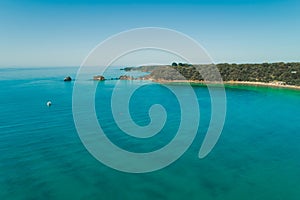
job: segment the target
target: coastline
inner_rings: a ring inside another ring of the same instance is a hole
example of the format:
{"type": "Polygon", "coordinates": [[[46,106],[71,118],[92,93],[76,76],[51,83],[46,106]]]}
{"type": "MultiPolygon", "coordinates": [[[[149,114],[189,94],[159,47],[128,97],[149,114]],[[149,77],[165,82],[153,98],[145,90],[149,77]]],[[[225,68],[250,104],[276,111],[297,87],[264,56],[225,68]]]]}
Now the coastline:
{"type": "Polygon", "coordinates": [[[208,85],[206,84],[214,85],[218,85],[222,84],[226,86],[226,85],[231,86],[233,85],[238,86],[243,86],[241,85],[248,86],[269,87],[275,88],[292,89],[296,90],[300,90],[300,86],[292,85],[280,84],[275,82],[269,83],[263,82],[259,82],[241,81],[233,81],[215,82],[208,81],[186,80],[160,80],[148,79],[154,82],[161,83],[190,83],[208,85]]]}
{"type": "Polygon", "coordinates": [[[300,86],[294,85],[281,84],[275,83],[258,82],[242,81],[227,81],[223,83],[226,85],[241,85],[254,86],[265,87],[280,88],[289,89],[300,90],[300,86]]]}

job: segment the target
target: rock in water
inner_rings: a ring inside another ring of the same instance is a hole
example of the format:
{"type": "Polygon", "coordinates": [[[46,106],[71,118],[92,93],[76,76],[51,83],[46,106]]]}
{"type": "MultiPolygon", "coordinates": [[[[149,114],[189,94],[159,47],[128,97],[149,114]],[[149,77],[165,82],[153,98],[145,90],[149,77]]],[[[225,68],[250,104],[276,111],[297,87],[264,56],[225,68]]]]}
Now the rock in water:
{"type": "Polygon", "coordinates": [[[93,79],[94,80],[100,81],[104,81],[105,79],[105,77],[100,75],[96,75],[98,76],[94,76],[93,79]]]}
{"type": "Polygon", "coordinates": [[[52,102],[50,101],[49,102],[48,100],[47,105],[49,108],[52,104],[52,102]]]}
{"type": "Polygon", "coordinates": [[[122,75],[118,78],[121,80],[133,80],[135,79],[131,76],[126,75],[122,75]]]}
{"type": "Polygon", "coordinates": [[[64,81],[71,81],[73,79],[69,76],[68,76],[64,78],[64,81]]]}

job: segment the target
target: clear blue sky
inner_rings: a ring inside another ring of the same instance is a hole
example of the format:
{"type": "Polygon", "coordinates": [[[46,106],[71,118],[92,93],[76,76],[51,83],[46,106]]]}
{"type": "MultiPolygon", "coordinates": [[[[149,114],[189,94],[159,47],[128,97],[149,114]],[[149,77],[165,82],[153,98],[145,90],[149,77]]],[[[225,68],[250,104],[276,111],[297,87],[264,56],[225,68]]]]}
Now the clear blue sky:
{"type": "Polygon", "coordinates": [[[225,1],[217,0],[155,0],[149,1],[127,0],[113,0],[109,1],[83,0],[1,0],[0,5],[0,66],[79,66],[91,49],[108,37],[121,31],[133,28],[149,26],[171,28],[189,35],[203,45],[215,62],[233,62],[238,63],[253,62],[300,61],[300,3],[296,0],[229,0],[225,1]]]}

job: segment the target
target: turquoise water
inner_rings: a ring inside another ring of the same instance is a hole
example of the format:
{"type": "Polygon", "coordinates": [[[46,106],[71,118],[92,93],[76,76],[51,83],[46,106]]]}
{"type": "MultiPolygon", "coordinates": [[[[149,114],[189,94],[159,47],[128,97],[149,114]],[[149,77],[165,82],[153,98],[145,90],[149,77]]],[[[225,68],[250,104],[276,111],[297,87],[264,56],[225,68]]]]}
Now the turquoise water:
{"type": "MultiPolygon", "coordinates": [[[[117,171],[106,166],[99,162],[89,154],[82,144],[76,131],[72,114],[72,91],[74,82],[62,82],[63,78],[67,75],[75,76],[77,68],[46,68],[6,69],[2,68],[0,74],[0,199],[165,199],[300,199],[300,92],[284,89],[236,86],[226,88],[227,102],[227,114],[224,129],[219,141],[211,153],[203,159],[198,159],[198,152],[209,124],[210,114],[210,101],[207,89],[198,85],[193,87],[197,95],[201,111],[201,117],[198,134],[188,151],[178,160],[162,170],[144,174],[130,174],[117,171]],[[54,104],[49,108],[45,105],[49,99],[54,104]]],[[[131,115],[138,125],[145,125],[149,123],[148,110],[153,103],[162,103],[168,112],[168,120],[162,132],[152,138],[144,140],[131,137],[121,132],[115,124],[109,111],[110,95],[116,82],[108,81],[98,85],[96,96],[96,109],[99,121],[111,140],[123,148],[136,152],[146,152],[161,148],[172,139],[179,123],[179,115],[178,102],[164,86],[150,85],[136,92],[130,103],[131,115]]],[[[178,85],[184,89],[185,85],[178,85]]],[[[112,76],[118,71],[113,71],[112,76]]]]}

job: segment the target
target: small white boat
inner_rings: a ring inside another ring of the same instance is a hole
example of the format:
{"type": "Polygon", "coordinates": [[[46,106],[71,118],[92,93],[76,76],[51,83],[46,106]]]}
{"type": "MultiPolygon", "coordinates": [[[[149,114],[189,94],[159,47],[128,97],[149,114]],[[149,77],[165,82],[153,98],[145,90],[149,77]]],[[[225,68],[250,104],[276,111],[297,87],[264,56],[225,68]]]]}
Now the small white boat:
{"type": "Polygon", "coordinates": [[[47,105],[49,108],[52,104],[52,102],[50,101],[49,102],[48,100],[47,105]]]}

